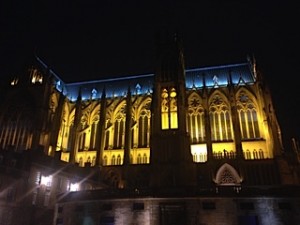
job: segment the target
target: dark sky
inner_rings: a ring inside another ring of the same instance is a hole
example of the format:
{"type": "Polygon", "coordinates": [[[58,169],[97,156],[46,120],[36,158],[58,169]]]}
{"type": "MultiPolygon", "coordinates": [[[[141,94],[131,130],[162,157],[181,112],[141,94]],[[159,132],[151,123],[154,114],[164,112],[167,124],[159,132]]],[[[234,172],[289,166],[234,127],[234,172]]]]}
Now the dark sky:
{"type": "Polygon", "coordinates": [[[300,10],[296,3],[291,4],[287,1],[251,1],[247,2],[234,0],[212,1],[146,0],[137,0],[129,1],[113,0],[81,1],[77,0],[69,1],[43,0],[29,1],[2,0],[0,4],[0,73],[1,77],[9,76],[23,68],[35,52],[66,82],[105,78],[111,76],[116,76],[145,74],[154,72],[155,37],[160,30],[176,31],[182,36],[187,68],[242,62],[246,60],[247,55],[254,55],[257,61],[258,69],[262,71],[271,89],[275,107],[285,140],[294,137],[300,139],[300,117],[296,109],[300,103],[297,83],[299,75],[298,68],[300,61],[298,43],[300,39],[299,33],[300,10]]]}

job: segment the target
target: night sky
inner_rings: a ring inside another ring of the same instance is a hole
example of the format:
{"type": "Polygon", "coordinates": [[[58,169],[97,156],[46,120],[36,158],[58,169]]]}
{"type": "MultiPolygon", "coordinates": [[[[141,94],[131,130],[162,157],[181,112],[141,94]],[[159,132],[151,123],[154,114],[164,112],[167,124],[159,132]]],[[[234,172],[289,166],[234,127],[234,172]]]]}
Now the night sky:
{"type": "Polygon", "coordinates": [[[290,138],[295,137],[300,140],[300,116],[296,110],[299,106],[299,74],[298,69],[300,62],[298,43],[300,39],[299,30],[300,10],[296,3],[291,4],[287,1],[271,1],[267,4],[263,1],[239,1],[235,0],[217,1],[142,0],[126,1],[115,0],[81,1],[30,0],[26,1],[2,0],[0,4],[0,74],[2,78],[20,73],[33,56],[34,52],[60,76],[66,82],[96,79],[119,76],[146,74],[154,72],[155,38],[160,31],[177,32],[182,38],[184,48],[186,67],[191,68],[245,62],[247,55],[255,56],[259,71],[263,73],[271,89],[275,108],[285,141],[288,146],[290,138]]]}

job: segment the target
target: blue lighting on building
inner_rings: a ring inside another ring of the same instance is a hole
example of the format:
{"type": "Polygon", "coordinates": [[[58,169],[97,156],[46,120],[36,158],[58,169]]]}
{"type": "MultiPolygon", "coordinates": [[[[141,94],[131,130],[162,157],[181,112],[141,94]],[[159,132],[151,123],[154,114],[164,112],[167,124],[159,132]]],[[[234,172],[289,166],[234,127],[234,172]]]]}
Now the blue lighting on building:
{"type": "MultiPolygon", "coordinates": [[[[108,79],[70,83],[65,83],[57,77],[56,86],[57,90],[65,92],[63,94],[67,96],[72,101],[76,101],[80,90],[81,92],[82,100],[86,100],[90,99],[95,100],[101,98],[102,92],[105,88],[107,98],[125,97],[127,94],[129,86],[133,96],[138,95],[151,94],[153,90],[154,74],[148,74],[144,75],[128,76],[123,77],[108,79]]],[[[228,65],[190,69],[185,70],[186,76],[186,86],[187,90],[219,87],[231,85],[240,85],[251,84],[255,82],[255,77],[249,63],[241,63],[239,64],[232,64],[228,65]]]]}

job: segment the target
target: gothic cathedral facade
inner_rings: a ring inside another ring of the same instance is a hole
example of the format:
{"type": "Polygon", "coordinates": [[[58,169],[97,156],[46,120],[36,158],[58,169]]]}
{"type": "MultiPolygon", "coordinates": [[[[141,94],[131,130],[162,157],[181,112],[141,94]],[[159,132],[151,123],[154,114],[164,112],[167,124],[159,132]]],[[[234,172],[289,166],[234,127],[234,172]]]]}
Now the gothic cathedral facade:
{"type": "MultiPolygon", "coordinates": [[[[84,169],[95,169],[98,174],[98,181],[103,184],[101,189],[131,190],[154,192],[153,190],[173,190],[183,188],[191,193],[207,190],[217,193],[232,191],[238,193],[253,187],[288,186],[299,186],[299,161],[291,163],[285,156],[285,149],[282,142],[281,131],[275,112],[270,91],[263,76],[256,67],[255,59],[248,58],[243,62],[225,65],[186,69],[181,41],[176,37],[171,41],[162,41],[158,47],[157,62],[154,74],[120,77],[70,83],[66,83],[37,56],[24,75],[14,77],[4,96],[0,116],[0,151],[21,152],[31,150],[40,150],[49,158],[58,157],[61,162],[84,169]]],[[[157,213],[155,222],[142,224],[178,224],[167,215],[157,213]]],[[[161,212],[168,210],[172,211],[172,205],[161,205],[161,212]]],[[[171,214],[176,218],[183,212],[180,204],[180,213],[171,214]]],[[[106,217],[115,222],[117,218],[106,217]]],[[[207,224],[190,222],[184,224],[207,224]]],[[[101,222],[100,224],[117,224],[101,222]]]]}

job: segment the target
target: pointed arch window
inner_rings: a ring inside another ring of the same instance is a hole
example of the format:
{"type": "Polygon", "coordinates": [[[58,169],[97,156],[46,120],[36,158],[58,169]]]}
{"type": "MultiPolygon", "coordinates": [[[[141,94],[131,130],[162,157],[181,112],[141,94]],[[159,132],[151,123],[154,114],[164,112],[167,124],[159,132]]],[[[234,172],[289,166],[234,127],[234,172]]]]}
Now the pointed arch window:
{"type": "Polygon", "coordinates": [[[91,163],[91,160],[90,156],[88,156],[87,161],[87,163],[91,163]]]}
{"type": "Polygon", "coordinates": [[[258,153],[256,149],[254,149],[253,152],[253,157],[254,159],[258,159],[258,153]]]}
{"type": "Polygon", "coordinates": [[[79,150],[84,150],[85,147],[86,133],[84,132],[80,135],[79,140],[79,150]]]}
{"type": "Polygon", "coordinates": [[[69,134],[70,134],[67,140],[67,149],[70,151],[72,144],[72,134],[73,136],[75,132],[74,129],[75,131],[74,125],[74,121],[72,121],[71,125],[70,123],[69,134]]]}
{"type": "Polygon", "coordinates": [[[205,141],[205,126],[204,109],[200,103],[200,97],[198,96],[191,96],[188,101],[188,106],[187,125],[188,133],[189,133],[192,145],[193,144],[200,143],[205,141]]]}
{"type": "Polygon", "coordinates": [[[143,163],[146,164],[147,162],[147,156],[144,152],[143,159],[143,163]]]}
{"type": "Polygon", "coordinates": [[[30,141],[32,136],[31,131],[32,133],[32,122],[29,120],[20,120],[19,118],[15,120],[13,119],[8,119],[7,121],[3,121],[3,123],[1,127],[0,128],[0,144],[2,149],[9,148],[7,147],[12,147],[15,149],[21,149],[23,150],[29,148],[31,145],[31,141],[30,141]]]}
{"type": "Polygon", "coordinates": [[[150,102],[149,102],[143,106],[140,112],[140,114],[138,122],[138,147],[147,147],[149,146],[150,136],[150,117],[151,113],[150,110],[150,102]]]}
{"type": "Polygon", "coordinates": [[[62,119],[62,120],[59,132],[57,143],[57,149],[64,150],[65,150],[69,147],[67,145],[69,137],[69,127],[67,126],[66,119],[62,119]]]}
{"type": "Polygon", "coordinates": [[[91,126],[91,130],[90,145],[90,149],[94,149],[92,150],[96,149],[96,139],[97,123],[95,120],[91,126]]]}
{"type": "Polygon", "coordinates": [[[116,159],[115,155],[113,155],[111,161],[111,165],[116,165],[116,159]]]}
{"type": "Polygon", "coordinates": [[[63,114],[62,119],[61,127],[60,128],[61,137],[58,141],[60,147],[61,145],[61,150],[65,150],[70,151],[72,144],[73,137],[75,134],[74,121],[75,113],[74,111],[70,112],[68,109],[68,107],[64,106],[63,114]]]}
{"type": "Polygon", "coordinates": [[[117,162],[116,163],[117,165],[121,165],[121,156],[119,154],[117,157],[117,162]]]}
{"type": "Polygon", "coordinates": [[[251,153],[248,148],[245,153],[245,159],[251,159],[251,153]]]}
{"type": "Polygon", "coordinates": [[[211,101],[209,110],[211,129],[211,136],[213,141],[221,141],[232,140],[233,138],[232,125],[232,121],[230,111],[228,105],[222,98],[219,94],[216,94],[211,101]]]}
{"type": "Polygon", "coordinates": [[[115,121],[114,132],[114,149],[119,149],[123,147],[124,145],[124,140],[125,124],[125,120],[124,118],[120,118],[115,121]]]}
{"type": "Polygon", "coordinates": [[[17,150],[22,150],[30,148],[32,143],[32,138],[34,115],[29,106],[28,102],[25,101],[20,103],[19,99],[11,99],[10,104],[6,106],[6,110],[2,111],[3,115],[2,116],[2,120],[0,126],[0,148],[4,149],[7,148],[12,148],[16,151],[17,150]]]}
{"type": "Polygon", "coordinates": [[[242,139],[252,139],[259,138],[260,136],[258,121],[257,111],[255,105],[253,101],[247,94],[245,91],[241,91],[238,96],[237,103],[237,108],[239,116],[240,127],[242,139]]]}
{"type": "Polygon", "coordinates": [[[109,127],[110,129],[111,125],[110,119],[107,119],[105,125],[105,130],[104,145],[105,143],[104,149],[106,149],[106,150],[111,148],[110,143],[110,135],[111,133],[109,127]]]}
{"type": "Polygon", "coordinates": [[[172,129],[177,129],[178,127],[178,121],[177,102],[177,93],[175,88],[171,88],[169,89],[164,89],[162,90],[161,99],[161,126],[163,130],[172,129]]]}
{"type": "Polygon", "coordinates": [[[114,124],[114,137],[113,148],[115,149],[119,149],[124,147],[125,133],[125,122],[126,118],[125,113],[126,112],[125,105],[123,105],[118,112],[117,111],[116,118],[114,124]]]}
{"type": "Polygon", "coordinates": [[[262,149],[259,149],[259,153],[258,151],[259,157],[260,159],[264,159],[264,153],[262,149]]]}
{"type": "Polygon", "coordinates": [[[137,159],[137,164],[141,164],[142,162],[142,158],[140,154],[138,154],[137,159]]]}

